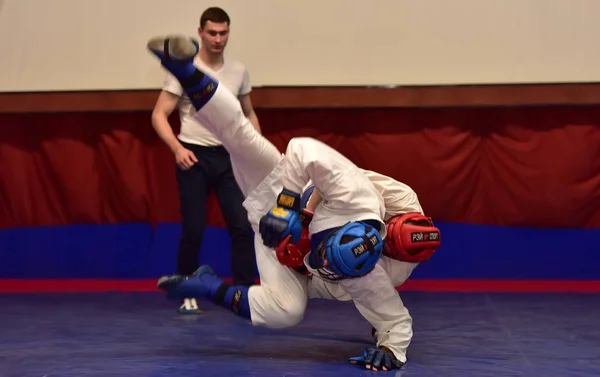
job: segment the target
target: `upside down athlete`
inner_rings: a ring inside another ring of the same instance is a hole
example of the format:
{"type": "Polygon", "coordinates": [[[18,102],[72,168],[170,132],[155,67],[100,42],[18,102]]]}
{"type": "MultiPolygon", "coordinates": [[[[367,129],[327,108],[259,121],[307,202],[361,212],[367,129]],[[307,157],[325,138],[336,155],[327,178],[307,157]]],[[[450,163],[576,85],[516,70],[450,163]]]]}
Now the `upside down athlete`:
{"type": "Polygon", "coordinates": [[[235,177],[246,198],[244,204],[255,234],[255,248],[261,284],[250,287],[233,286],[216,277],[209,266],[201,266],[193,276],[169,276],[159,279],[159,286],[172,298],[193,297],[212,301],[251,321],[253,325],[280,328],[293,326],[302,321],[308,298],[319,297],[348,301],[352,300],[359,311],[375,330],[376,345],[367,348],[362,356],[350,358],[350,362],[374,370],[389,370],[399,368],[406,362],[406,350],[412,337],[412,319],[394,287],[406,280],[418,262],[428,259],[439,243],[439,232],[423,214],[416,197],[410,188],[386,177],[360,169],[338,152],[317,140],[306,138],[294,138],[288,144],[285,155],[280,154],[274,145],[258,133],[244,114],[235,96],[191,63],[199,45],[188,37],[153,38],[148,44],[150,51],[161,60],[161,64],[178,79],[196,109],[194,117],[216,135],[230,154],[235,177]],[[437,241],[413,244],[409,235],[416,232],[438,235],[437,241]],[[313,193],[319,193],[309,201],[315,211],[302,208],[302,193],[310,184],[314,185],[313,193]],[[410,197],[404,210],[413,214],[391,217],[403,200],[402,189],[410,197]],[[403,186],[388,185],[395,182],[403,186]]]}

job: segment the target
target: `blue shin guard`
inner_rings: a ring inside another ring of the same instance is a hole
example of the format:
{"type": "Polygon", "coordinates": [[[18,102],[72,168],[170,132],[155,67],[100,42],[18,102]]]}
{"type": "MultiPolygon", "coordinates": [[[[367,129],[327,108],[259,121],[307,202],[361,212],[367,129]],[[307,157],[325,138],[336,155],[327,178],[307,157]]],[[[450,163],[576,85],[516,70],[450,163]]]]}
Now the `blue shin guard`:
{"type": "Polygon", "coordinates": [[[178,36],[173,37],[159,38],[155,38],[149,41],[147,45],[148,49],[161,60],[161,65],[172,74],[180,83],[190,99],[192,104],[197,111],[201,109],[212,97],[218,87],[219,83],[196,68],[193,62],[199,48],[198,42],[189,38],[178,36]]]}
{"type": "Polygon", "coordinates": [[[248,296],[248,288],[243,286],[235,286],[225,282],[216,276],[209,266],[201,266],[193,275],[184,277],[179,275],[167,276],[160,278],[158,284],[158,288],[167,292],[167,297],[177,299],[190,298],[205,299],[232,311],[236,314],[244,318],[250,319],[250,310],[248,296]]]}
{"type": "Polygon", "coordinates": [[[250,311],[248,295],[248,287],[234,285],[224,282],[213,274],[204,274],[201,278],[207,289],[206,298],[214,303],[232,311],[237,315],[250,320],[250,311]]]}
{"type": "Polygon", "coordinates": [[[233,311],[237,315],[247,319],[251,319],[251,315],[250,310],[248,294],[249,288],[244,286],[236,286],[223,282],[214,293],[214,296],[211,297],[213,302],[225,308],[233,311]]]}

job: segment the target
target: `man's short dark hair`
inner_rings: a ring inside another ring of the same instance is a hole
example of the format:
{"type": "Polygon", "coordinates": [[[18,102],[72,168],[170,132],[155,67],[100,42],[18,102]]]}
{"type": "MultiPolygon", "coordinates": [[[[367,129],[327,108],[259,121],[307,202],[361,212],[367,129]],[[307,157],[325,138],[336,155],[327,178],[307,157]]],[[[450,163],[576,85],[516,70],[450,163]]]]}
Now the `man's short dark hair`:
{"type": "Polygon", "coordinates": [[[207,22],[210,21],[216,23],[227,23],[228,27],[230,24],[230,18],[226,12],[222,8],[216,7],[208,7],[202,14],[200,18],[200,28],[204,28],[207,22]]]}

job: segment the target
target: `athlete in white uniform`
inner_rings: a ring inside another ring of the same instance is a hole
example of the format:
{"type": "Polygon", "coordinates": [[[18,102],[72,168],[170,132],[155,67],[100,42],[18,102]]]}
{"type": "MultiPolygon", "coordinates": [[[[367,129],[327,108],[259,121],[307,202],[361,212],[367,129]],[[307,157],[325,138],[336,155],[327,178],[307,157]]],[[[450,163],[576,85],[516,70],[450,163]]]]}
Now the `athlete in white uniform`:
{"type": "MultiPolygon", "coordinates": [[[[202,267],[191,277],[174,276],[164,277],[159,280],[159,287],[167,291],[171,297],[197,297],[211,300],[251,320],[254,325],[278,328],[293,326],[302,320],[309,295],[309,283],[314,279],[333,278],[340,285],[366,319],[382,334],[392,331],[397,324],[406,320],[396,313],[403,313],[405,309],[388,274],[380,261],[387,230],[383,219],[386,213],[383,197],[366,175],[345,157],[326,145],[314,139],[298,138],[291,140],[284,156],[266,139],[256,132],[249,120],[245,118],[235,96],[193,65],[190,60],[197,52],[197,44],[186,37],[153,38],[147,46],[161,61],[162,65],[180,81],[196,110],[194,116],[218,137],[230,154],[235,176],[246,198],[244,204],[256,235],[255,246],[261,285],[248,288],[230,285],[217,278],[207,265],[202,267]],[[316,209],[309,225],[313,252],[308,254],[313,279],[280,263],[273,249],[290,236],[293,243],[299,243],[303,232],[300,194],[309,181],[313,182],[325,199],[316,209]]],[[[380,347],[369,347],[363,356],[352,360],[373,370],[398,368],[406,361],[405,344],[392,344],[382,340],[380,347]]]]}
{"type": "MultiPolygon", "coordinates": [[[[390,177],[368,170],[360,169],[370,180],[383,197],[386,209],[384,219],[388,226],[388,231],[383,255],[378,263],[386,271],[393,287],[401,286],[409,277],[419,263],[429,260],[439,245],[439,230],[433,226],[431,219],[425,217],[417,195],[411,187],[390,177]],[[412,239],[411,234],[427,233],[427,240],[412,239]],[[400,227],[390,227],[390,224],[400,224],[400,227]]],[[[406,351],[412,339],[412,319],[407,309],[402,304],[402,309],[395,313],[395,321],[393,326],[388,330],[372,328],[377,346],[394,345],[394,351],[403,355],[402,360],[406,360],[406,351]]],[[[341,301],[349,301],[353,299],[342,285],[334,284],[322,279],[311,279],[309,287],[309,298],[318,298],[333,299],[341,301]]],[[[312,184],[303,193],[301,206],[305,206],[309,212],[316,211],[322,202],[322,197],[312,184]]],[[[385,291],[385,282],[382,280],[375,283],[381,284],[381,290],[385,291]]]]}

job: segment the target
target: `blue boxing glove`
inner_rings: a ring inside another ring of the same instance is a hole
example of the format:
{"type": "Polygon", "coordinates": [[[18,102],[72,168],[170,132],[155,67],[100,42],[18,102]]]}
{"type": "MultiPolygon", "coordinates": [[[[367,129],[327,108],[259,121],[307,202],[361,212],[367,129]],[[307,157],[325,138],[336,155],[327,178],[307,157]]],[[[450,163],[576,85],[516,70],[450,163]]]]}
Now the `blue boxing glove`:
{"type": "Polygon", "coordinates": [[[300,211],[300,203],[301,199],[299,194],[284,189],[278,196],[277,201],[277,206],[272,209],[265,215],[261,219],[259,225],[259,232],[265,246],[273,248],[277,247],[283,239],[290,236],[293,243],[299,242],[302,234],[302,221],[300,211]]]}
{"type": "Polygon", "coordinates": [[[356,365],[363,366],[367,369],[375,371],[387,371],[401,368],[404,364],[395,357],[392,351],[385,347],[376,347],[370,346],[364,352],[363,356],[349,358],[348,360],[351,364],[356,365]]]}

